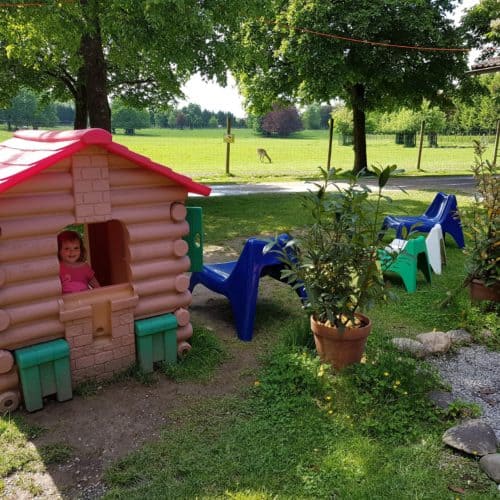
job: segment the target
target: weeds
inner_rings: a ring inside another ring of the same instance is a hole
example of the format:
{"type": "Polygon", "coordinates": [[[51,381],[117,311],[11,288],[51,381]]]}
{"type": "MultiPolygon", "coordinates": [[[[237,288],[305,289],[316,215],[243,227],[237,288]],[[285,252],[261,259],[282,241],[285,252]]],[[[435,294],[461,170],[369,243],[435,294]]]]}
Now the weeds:
{"type": "Polygon", "coordinates": [[[476,418],[481,415],[481,410],[480,406],[474,403],[470,403],[457,400],[449,404],[443,411],[445,417],[454,421],[459,420],[476,418]]]}
{"type": "Polygon", "coordinates": [[[60,464],[68,461],[71,457],[74,451],[72,447],[63,443],[54,443],[43,446],[39,448],[39,453],[41,458],[45,464],[60,464]]]}
{"type": "Polygon", "coordinates": [[[491,349],[500,351],[500,324],[498,320],[500,312],[500,304],[488,302],[484,302],[477,305],[471,305],[465,310],[464,317],[465,326],[471,333],[475,340],[486,345],[491,349]]]}
{"type": "Polygon", "coordinates": [[[145,373],[136,363],[126,369],[106,379],[90,379],[80,383],[73,390],[73,394],[86,398],[96,395],[105,387],[130,380],[135,380],[141,384],[146,386],[153,385],[158,382],[158,377],[156,373],[145,373]]]}
{"type": "Polygon", "coordinates": [[[167,363],[160,363],[160,369],[163,373],[177,382],[181,381],[190,380],[207,381],[212,376],[214,371],[227,357],[227,352],[222,345],[213,332],[208,329],[199,327],[195,327],[193,335],[190,341],[193,348],[186,355],[175,364],[167,363]]]}

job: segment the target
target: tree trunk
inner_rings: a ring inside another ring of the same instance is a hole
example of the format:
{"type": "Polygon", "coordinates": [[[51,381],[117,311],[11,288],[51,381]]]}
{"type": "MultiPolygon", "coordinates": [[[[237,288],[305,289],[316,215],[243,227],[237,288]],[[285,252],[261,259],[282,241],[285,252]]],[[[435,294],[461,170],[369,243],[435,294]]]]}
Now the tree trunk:
{"type": "Polygon", "coordinates": [[[74,99],[75,105],[75,112],[74,125],[74,129],[83,129],[87,128],[88,122],[88,116],[87,112],[86,101],[84,98],[77,97],[74,99]]]}
{"type": "Polygon", "coordinates": [[[350,89],[351,101],[351,105],[353,113],[353,133],[354,155],[354,160],[353,173],[358,174],[363,170],[367,169],[366,137],[365,120],[365,87],[361,84],[355,84],[350,89]]]}
{"type": "Polygon", "coordinates": [[[85,77],[85,68],[82,66],[78,69],[77,80],[74,86],[74,90],[73,94],[74,96],[75,108],[74,129],[83,129],[87,128],[88,124],[87,97],[86,92],[86,88],[84,83],[85,77]]]}
{"type": "Polygon", "coordinates": [[[81,52],[85,74],[86,104],[90,127],[102,128],[111,132],[111,113],[107,97],[106,61],[104,57],[98,12],[99,6],[99,0],[80,0],[86,22],[86,30],[82,36],[81,45],[81,52]]]}

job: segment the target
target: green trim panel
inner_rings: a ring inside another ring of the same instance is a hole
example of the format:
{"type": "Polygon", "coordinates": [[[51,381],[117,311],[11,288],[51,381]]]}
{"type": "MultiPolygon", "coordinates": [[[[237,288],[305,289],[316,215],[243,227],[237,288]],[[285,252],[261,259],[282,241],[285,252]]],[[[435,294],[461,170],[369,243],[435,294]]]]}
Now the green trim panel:
{"type": "Polygon", "coordinates": [[[190,272],[197,272],[202,271],[203,267],[203,226],[202,207],[187,207],[187,212],[186,219],[190,228],[189,234],[184,238],[189,247],[188,253],[191,263],[190,272]]]}

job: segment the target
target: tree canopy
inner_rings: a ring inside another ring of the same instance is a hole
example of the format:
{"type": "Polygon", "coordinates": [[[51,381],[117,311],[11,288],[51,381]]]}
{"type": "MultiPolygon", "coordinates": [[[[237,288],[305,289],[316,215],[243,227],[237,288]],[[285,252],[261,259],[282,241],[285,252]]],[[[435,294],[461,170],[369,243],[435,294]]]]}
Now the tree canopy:
{"type": "Polygon", "coordinates": [[[8,106],[0,110],[0,120],[4,120],[7,124],[9,130],[16,128],[31,126],[33,128],[37,128],[40,126],[54,126],[58,121],[58,117],[56,113],[56,108],[54,104],[41,101],[36,93],[22,88],[16,96],[12,98],[8,106]]]}
{"type": "Polygon", "coordinates": [[[420,1],[410,0],[371,0],[354,0],[350,2],[311,0],[304,2],[271,0],[260,18],[244,23],[239,38],[241,56],[236,62],[235,73],[251,111],[263,113],[276,102],[291,103],[329,102],[336,97],[344,99],[354,113],[354,173],[367,167],[365,127],[365,112],[374,109],[391,109],[397,106],[419,106],[424,96],[434,101],[439,99],[438,91],[451,87],[456,79],[462,76],[466,68],[466,53],[442,50],[413,50],[396,46],[415,46],[435,48],[461,48],[463,44],[460,31],[454,28],[450,15],[455,3],[449,0],[420,1]]]}
{"type": "Polygon", "coordinates": [[[123,104],[120,100],[114,100],[112,107],[112,128],[122,128],[125,130],[125,134],[130,135],[134,135],[136,129],[146,128],[150,127],[150,120],[148,112],[144,110],[140,110],[123,104]]]}
{"type": "Polygon", "coordinates": [[[463,17],[463,27],[465,28],[469,42],[473,47],[480,50],[480,59],[484,59],[500,55],[500,2],[497,0],[480,0],[479,3],[468,9],[463,17]]]}
{"type": "Polygon", "coordinates": [[[75,103],[75,128],[100,127],[111,130],[111,117],[108,99],[110,95],[119,96],[126,104],[138,107],[154,104],[160,108],[181,95],[181,87],[193,73],[198,71],[209,78],[216,77],[220,82],[225,83],[227,65],[234,47],[227,42],[233,32],[250,12],[253,0],[247,1],[243,10],[238,0],[212,0],[206,3],[195,0],[77,0],[73,2],[60,2],[56,0],[47,0],[39,3],[30,3],[23,7],[5,7],[0,10],[0,82],[6,84],[0,93],[4,102],[17,93],[21,84],[39,90],[44,89],[52,98],[62,101],[73,99],[75,103]],[[18,79],[12,79],[12,75],[19,75],[18,79]]]}

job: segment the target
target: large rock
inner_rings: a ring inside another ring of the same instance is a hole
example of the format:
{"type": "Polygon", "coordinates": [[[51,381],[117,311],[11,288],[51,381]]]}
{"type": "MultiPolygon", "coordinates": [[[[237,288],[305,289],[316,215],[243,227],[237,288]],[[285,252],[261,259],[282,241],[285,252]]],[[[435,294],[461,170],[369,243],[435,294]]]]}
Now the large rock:
{"type": "Polygon", "coordinates": [[[417,358],[423,358],[429,354],[429,352],[425,345],[415,340],[407,338],[393,338],[392,341],[393,344],[399,351],[408,353],[417,358]]]}
{"type": "Polygon", "coordinates": [[[452,345],[461,344],[468,344],[472,342],[472,338],[471,334],[464,329],[458,329],[454,330],[450,330],[446,332],[447,334],[450,338],[452,345]]]}
{"type": "Polygon", "coordinates": [[[500,456],[499,452],[494,454],[489,454],[482,457],[479,462],[481,468],[494,482],[500,483],[500,456]]]}
{"type": "Polygon", "coordinates": [[[426,347],[429,352],[433,354],[437,354],[446,353],[450,349],[451,345],[451,339],[449,335],[444,332],[437,332],[433,332],[423,333],[416,336],[416,340],[422,343],[426,347]]]}
{"type": "Polygon", "coordinates": [[[445,444],[469,454],[479,456],[483,456],[489,454],[496,453],[497,449],[497,440],[494,431],[490,426],[479,419],[472,419],[449,429],[444,434],[442,439],[445,444]]]}

